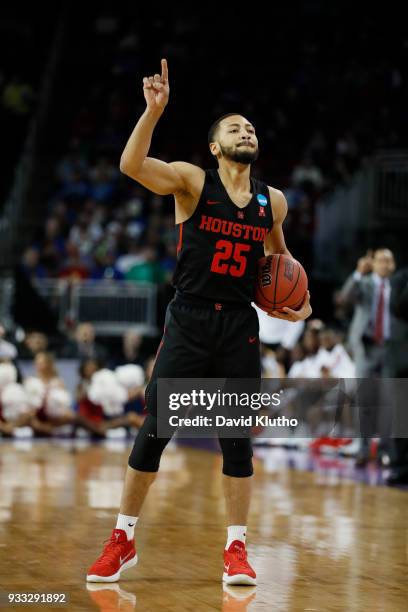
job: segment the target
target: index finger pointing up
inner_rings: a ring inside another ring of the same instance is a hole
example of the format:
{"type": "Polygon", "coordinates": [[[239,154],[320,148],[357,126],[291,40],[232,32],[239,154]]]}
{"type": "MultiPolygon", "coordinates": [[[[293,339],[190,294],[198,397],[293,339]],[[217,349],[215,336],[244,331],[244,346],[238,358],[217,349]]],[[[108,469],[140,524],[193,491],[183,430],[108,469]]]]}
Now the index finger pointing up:
{"type": "Polygon", "coordinates": [[[163,79],[166,83],[168,80],[168,72],[167,61],[166,59],[162,59],[161,62],[161,73],[162,81],[163,79]]]}

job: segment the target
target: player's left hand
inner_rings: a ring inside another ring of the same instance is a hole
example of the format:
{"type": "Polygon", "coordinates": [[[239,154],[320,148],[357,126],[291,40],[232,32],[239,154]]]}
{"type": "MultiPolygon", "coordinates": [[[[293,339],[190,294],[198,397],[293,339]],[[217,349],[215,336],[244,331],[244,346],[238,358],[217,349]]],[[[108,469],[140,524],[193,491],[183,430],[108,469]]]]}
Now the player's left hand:
{"type": "Polygon", "coordinates": [[[294,322],[307,319],[312,313],[312,309],[310,303],[310,293],[311,292],[307,291],[303,302],[301,306],[298,310],[293,310],[287,307],[284,307],[278,311],[276,310],[272,311],[267,315],[274,317],[294,322]]]}

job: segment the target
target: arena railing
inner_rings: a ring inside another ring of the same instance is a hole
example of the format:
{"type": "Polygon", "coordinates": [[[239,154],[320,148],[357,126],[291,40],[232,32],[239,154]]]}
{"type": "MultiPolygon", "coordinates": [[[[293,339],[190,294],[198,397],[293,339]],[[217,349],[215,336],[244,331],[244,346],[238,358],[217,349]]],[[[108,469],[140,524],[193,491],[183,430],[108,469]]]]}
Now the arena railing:
{"type": "Polygon", "coordinates": [[[376,152],[372,158],[365,160],[361,168],[354,176],[350,184],[337,187],[334,191],[324,196],[316,203],[315,214],[315,229],[313,237],[314,264],[313,269],[313,276],[322,280],[341,282],[354,268],[356,260],[368,249],[378,244],[388,245],[395,250],[397,257],[406,249],[404,231],[408,222],[408,151],[389,150],[376,152]]]}
{"type": "MultiPolygon", "coordinates": [[[[94,325],[96,333],[107,336],[119,336],[130,327],[144,335],[155,335],[157,331],[157,286],[149,283],[137,283],[126,281],[100,280],[96,281],[88,280],[80,282],[74,282],[63,279],[43,279],[32,282],[38,292],[46,301],[52,310],[57,314],[59,327],[62,332],[66,332],[79,322],[90,322],[94,325]]],[[[0,280],[0,318],[8,323],[7,328],[12,326],[11,322],[10,309],[13,300],[14,282],[11,278],[0,280]]]]}
{"type": "Polygon", "coordinates": [[[373,203],[374,207],[374,212],[380,219],[395,220],[399,223],[408,222],[408,152],[404,151],[379,151],[376,156],[374,163],[373,189],[374,193],[373,203]]]}

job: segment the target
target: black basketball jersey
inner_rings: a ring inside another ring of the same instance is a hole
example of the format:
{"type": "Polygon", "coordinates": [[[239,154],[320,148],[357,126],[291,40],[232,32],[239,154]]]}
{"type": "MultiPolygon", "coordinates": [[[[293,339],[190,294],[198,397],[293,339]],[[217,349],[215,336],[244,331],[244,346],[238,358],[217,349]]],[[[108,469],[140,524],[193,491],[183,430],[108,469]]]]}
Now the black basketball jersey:
{"type": "Polygon", "coordinates": [[[253,298],[258,259],[264,256],[263,243],[273,224],[268,185],[251,177],[251,189],[252,197],[248,205],[242,208],[233,203],[226,190],[216,169],[205,171],[205,183],[197,206],[192,216],[186,221],[179,225],[179,239],[177,249],[177,262],[173,282],[178,291],[184,294],[218,302],[251,302],[253,298]]]}

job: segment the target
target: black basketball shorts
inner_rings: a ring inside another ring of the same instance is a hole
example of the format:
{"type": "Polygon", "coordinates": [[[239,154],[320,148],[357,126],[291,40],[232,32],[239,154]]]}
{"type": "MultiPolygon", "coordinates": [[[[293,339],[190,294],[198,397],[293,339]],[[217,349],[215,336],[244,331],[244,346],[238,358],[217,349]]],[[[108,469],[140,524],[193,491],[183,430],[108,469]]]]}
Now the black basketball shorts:
{"type": "Polygon", "coordinates": [[[152,376],[146,390],[147,412],[157,417],[157,378],[245,378],[260,379],[261,373],[259,338],[259,321],[255,309],[249,305],[217,303],[176,295],[167,308],[164,331],[158,350],[152,376]]]}

